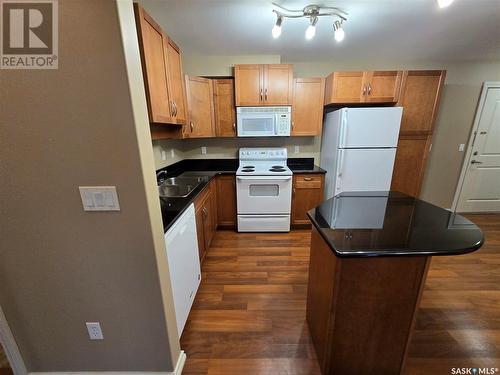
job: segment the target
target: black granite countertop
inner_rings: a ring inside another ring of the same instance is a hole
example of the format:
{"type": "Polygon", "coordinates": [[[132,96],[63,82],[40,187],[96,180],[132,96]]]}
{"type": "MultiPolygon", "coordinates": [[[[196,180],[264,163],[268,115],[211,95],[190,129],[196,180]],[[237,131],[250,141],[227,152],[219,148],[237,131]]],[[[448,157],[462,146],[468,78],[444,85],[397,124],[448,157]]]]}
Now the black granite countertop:
{"type": "MultiPolygon", "coordinates": [[[[204,175],[205,179],[196,188],[191,194],[184,198],[164,198],[160,197],[160,202],[164,231],[166,232],[183,212],[214,177],[221,174],[235,174],[239,164],[238,159],[185,159],[166,167],[157,170],[157,173],[164,170],[167,174],[161,177],[175,177],[185,172],[199,172],[204,175]]],[[[325,173],[327,172],[314,164],[314,158],[291,158],[286,162],[293,173],[325,173]]]]}
{"type": "Polygon", "coordinates": [[[483,233],[475,224],[462,216],[405,194],[392,192],[343,193],[325,201],[319,206],[308,212],[309,218],[335,254],[340,257],[369,257],[374,256],[457,255],[472,252],[480,248],[484,241],[483,233]]]}

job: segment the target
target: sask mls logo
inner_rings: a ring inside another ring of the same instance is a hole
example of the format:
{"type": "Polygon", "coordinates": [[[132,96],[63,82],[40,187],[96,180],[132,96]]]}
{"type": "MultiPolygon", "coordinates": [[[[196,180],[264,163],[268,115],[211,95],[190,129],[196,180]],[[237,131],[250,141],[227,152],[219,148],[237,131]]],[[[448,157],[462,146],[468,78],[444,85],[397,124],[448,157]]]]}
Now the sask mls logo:
{"type": "Polygon", "coordinates": [[[0,42],[0,68],[5,69],[58,69],[58,5],[57,0],[32,0],[28,1],[22,0],[0,0],[1,37],[0,42]]]}

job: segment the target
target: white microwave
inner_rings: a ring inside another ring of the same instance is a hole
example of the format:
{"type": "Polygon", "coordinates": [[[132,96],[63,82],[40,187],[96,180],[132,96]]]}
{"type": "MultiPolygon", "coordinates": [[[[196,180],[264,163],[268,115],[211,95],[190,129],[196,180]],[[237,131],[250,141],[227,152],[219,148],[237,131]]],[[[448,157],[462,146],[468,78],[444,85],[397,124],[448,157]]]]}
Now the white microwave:
{"type": "Polygon", "coordinates": [[[290,136],[291,124],[291,106],[262,107],[237,107],[237,137],[279,136],[290,136]]]}

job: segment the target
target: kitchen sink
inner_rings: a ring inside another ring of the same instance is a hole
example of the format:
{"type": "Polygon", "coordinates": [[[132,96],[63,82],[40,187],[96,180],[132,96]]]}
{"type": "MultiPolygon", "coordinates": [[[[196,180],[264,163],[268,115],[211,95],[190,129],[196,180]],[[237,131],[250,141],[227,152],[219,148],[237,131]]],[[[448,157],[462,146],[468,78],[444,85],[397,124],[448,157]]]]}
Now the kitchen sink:
{"type": "Polygon", "coordinates": [[[187,197],[201,182],[205,181],[205,178],[197,177],[173,177],[165,180],[158,186],[158,189],[160,197],[167,197],[176,198],[187,197]]]}

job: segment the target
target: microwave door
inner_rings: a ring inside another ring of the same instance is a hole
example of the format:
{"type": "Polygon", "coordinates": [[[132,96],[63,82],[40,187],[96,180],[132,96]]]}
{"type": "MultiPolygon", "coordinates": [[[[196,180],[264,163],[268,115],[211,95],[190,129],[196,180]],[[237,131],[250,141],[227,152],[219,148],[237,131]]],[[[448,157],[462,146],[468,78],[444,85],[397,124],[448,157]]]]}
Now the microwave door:
{"type": "Polygon", "coordinates": [[[248,115],[242,114],[238,120],[238,136],[246,136],[250,137],[261,136],[271,136],[275,135],[276,130],[275,123],[275,116],[270,114],[256,114],[248,115]]]}

